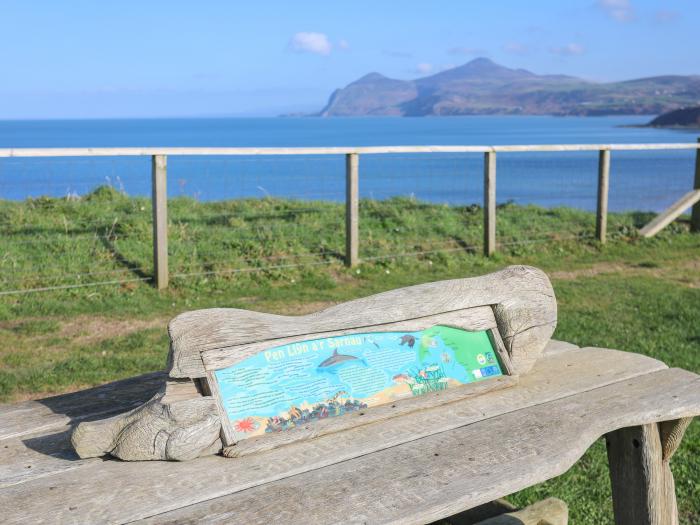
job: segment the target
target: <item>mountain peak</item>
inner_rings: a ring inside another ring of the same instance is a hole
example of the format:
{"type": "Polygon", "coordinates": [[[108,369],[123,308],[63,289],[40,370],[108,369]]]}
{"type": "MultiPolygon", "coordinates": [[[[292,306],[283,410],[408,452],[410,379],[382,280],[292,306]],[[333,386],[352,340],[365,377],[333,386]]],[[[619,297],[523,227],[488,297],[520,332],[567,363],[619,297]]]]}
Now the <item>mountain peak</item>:
{"type": "Polygon", "coordinates": [[[370,73],[334,93],[320,115],[327,116],[390,115],[401,116],[493,114],[536,114],[581,115],[658,113],[683,106],[697,105],[700,98],[700,77],[667,76],[612,83],[598,84],[563,75],[539,75],[527,70],[503,66],[485,57],[478,57],[460,66],[414,80],[393,79],[376,72],[370,73]]]}
{"type": "Polygon", "coordinates": [[[477,67],[504,67],[497,64],[489,58],[483,57],[478,57],[462,65],[462,67],[466,67],[466,66],[474,68],[477,67]]]}
{"type": "Polygon", "coordinates": [[[389,78],[382,74],[377,72],[372,72],[363,76],[354,82],[355,83],[373,82],[385,80],[388,80],[389,78]]]}
{"type": "Polygon", "coordinates": [[[460,81],[486,81],[493,80],[504,81],[508,80],[512,81],[536,75],[528,71],[520,69],[513,69],[500,65],[485,57],[478,57],[464,64],[418,80],[419,83],[430,85],[437,83],[460,81]]]}

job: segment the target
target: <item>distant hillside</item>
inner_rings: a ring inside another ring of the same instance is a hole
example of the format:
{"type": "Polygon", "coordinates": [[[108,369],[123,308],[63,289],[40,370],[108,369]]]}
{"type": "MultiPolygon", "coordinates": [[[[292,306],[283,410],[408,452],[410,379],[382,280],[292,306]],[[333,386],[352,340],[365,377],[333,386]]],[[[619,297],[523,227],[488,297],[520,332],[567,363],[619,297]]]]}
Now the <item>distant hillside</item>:
{"type": "Polygon", "coordinates": [[[318,116],[358,116],[377,115],[400,116],[481,115],[487,114],[576,115],[656,114],[686,106],[700,105],[700,76],[662,76],[610,83],[595,83],[574,77],[561,75],[539,75],[523,69],[510,69],[485,58],[478,58],[458,67],[426,77],[408,81],[388,78],[378,73],[371,73],[332,94],[326,106],[319,112],[318,116]]]}
{"type": "Polygon", "coordinates": [[[696,107],[684,108],[665,113],[652,120],[648,125],[651,127],[665,127],[688,128],[700,128],[700,106],[696,107]]]}

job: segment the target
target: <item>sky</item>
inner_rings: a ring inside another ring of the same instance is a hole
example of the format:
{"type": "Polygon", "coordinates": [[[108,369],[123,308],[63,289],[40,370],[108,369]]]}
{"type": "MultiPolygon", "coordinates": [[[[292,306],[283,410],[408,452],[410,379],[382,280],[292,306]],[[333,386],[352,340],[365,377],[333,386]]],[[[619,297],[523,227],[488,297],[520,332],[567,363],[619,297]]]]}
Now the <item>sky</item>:
{"type": "Polygon", "coordinates": [[[700,0],[432,0],[274,1],[160,1],[0,0],[0,119],[110,118],[200,116],[270,116],[321,110],[332,91],[374,70],[393,78],[410,79],[425,76],[482,56],[504,65],[544,73],[570,74],[599,82],[668,74],[700,74],[698,30],[700,26],[700,0]]]}

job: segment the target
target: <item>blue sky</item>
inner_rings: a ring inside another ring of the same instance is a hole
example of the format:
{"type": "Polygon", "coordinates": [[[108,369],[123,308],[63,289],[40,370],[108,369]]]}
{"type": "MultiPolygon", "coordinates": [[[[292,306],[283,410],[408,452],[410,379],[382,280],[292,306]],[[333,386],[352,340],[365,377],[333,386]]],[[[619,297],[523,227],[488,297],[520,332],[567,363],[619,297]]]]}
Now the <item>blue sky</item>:
{"type": "Polygon", "coordinates": [[[280,113],[321,109],[332,90],[374,70],[395,78],[415,78],[483,56],[508,66],[526,68],[538,73],[564,73],[601,81],[617,80],[662,74],[700,74],[698,31],[700,27],[700,0],[567,0],[339,1],[131,1],[107,2],[85,1],[0,0],[0,119],[253,115],[272,116],[280,113]]]}

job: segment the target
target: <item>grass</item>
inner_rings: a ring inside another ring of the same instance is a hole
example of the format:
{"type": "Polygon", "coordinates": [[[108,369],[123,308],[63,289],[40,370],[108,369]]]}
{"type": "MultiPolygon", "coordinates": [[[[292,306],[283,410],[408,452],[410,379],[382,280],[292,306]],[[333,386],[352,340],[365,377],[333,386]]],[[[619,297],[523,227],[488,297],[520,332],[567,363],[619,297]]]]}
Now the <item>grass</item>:
{"type": "MultiPolygon", "coordinates": [[[[416,283],[483,274],[513,263],[533,264],[551,275],[560,307],[556,337],[581,345],[617,348],[652,356],[700,374],[700,235],[687,233],[687,224],[678,221],[654,239],[638,239],[634,232],[649,216],[642,214],[613,214],[609,223],[611,242],[604,246],[592,241],[593,215],[581,211],[505,205],[499,209],[498,239],[504,244],[494,258],[481,257],[481,209],[477,206],[449,207],[401,199],[361,202],[361,256],[365,262],[350,270],[342,265],[343,238],[342,207],[338,204],[270,199],[201,203],[186,198],[169,201],[171,274],[205,274],[174,278],[170,289],[158,292],[145,282],[27,294],[0,296],[0,400],[8,402],[77,389],[162,368],[168,348],[166,321],[181,311],[216,306],[227,306],[289,314],[315,310],[329,304],[416,283]],[[321,263],[277,269],[270,266],[300,262],[321,263]],[[230,269],[256,270],[218,275],[206,273],[230,269]]],[[[18,202],[0,202],[0,248],[1,290],[77,282],[75,277],[62,276],[99,271],[119,271],[115,274],[83,275],[82,280],[150,278],[150,205],[146,200],[126,197],[106,187],[80,200],[40,199],[18,202]]],[[[572,524],[611,523],[610,491],[604,445],[599,441],[564,475],[509,497],[520,506],[555,495],[569,503],[572,524]]],[[[700,523],[700,425],[693,424],[673,461],[682,523],[700,523]]]]}

